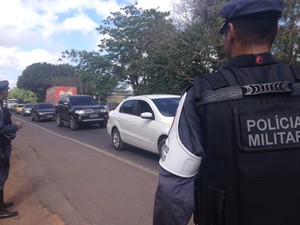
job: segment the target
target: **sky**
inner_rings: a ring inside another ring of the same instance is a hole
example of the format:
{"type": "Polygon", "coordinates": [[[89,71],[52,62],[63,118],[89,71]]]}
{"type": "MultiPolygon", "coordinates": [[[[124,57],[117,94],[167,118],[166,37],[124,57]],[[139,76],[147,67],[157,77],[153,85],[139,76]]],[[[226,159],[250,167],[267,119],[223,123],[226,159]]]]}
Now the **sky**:
{"type": "Polygon", "coordinates": [[[10,84],[10,88],[16,87],[18,76],[22,75],[22,71],[28,66],[35,63],[44,62],[53,64],[66,63],[58,61],[63,51],[73,49],[91,51],[98,51],[98,45],[101,38],[100,34],[95,29],[113,12],[120,11],[120,8],[137,3],[139,8],[145,9],[154,8],[163,11],[172,11],[172,6],[177,0],[11,0],[7,1],[1,1],[0,8],[0,80],[8,80],[10,84]]]}

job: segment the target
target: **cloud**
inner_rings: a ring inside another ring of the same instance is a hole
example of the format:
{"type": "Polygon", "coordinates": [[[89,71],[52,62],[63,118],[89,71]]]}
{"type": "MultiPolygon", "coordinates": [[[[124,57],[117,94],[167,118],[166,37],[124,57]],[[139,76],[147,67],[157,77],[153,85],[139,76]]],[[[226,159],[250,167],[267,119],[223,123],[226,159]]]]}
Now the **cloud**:
{"type": "Polygon", "coordinates": [[[25,68],[27,66],[32,64],[32,62],[48,62],[54,64],[59,64],[58,57],[57,57],[50,52],[44,49],[34,49],[31,51],[22,51],[18,52],[15,54],[15,58],[18,62],[21,68],[25,68]]]}
{"type": "Polygon", "coordinates": [[[68,19],[64,20],[60,28],[63,31],[80,31],[84,34],[95,31],[95,28],[99,25],[92,20],[85,14],[81,13],[82,14],[76,15],[77,16],[70,18],[66,18],[68,19]]]}

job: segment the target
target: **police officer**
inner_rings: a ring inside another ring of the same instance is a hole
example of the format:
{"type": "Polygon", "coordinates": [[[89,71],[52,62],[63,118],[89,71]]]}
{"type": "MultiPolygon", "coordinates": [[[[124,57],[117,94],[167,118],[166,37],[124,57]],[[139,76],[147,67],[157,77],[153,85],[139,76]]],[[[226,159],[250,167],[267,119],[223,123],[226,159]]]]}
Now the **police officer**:
{"type": "Polygon", "coordinates": [[[278,30],[278,23],[283,7],[283,0],[231,0],[225,4],[221,11],[224,23],[220,30],[223,35],[224,48],[229,60],[218,72],[194,80],[194,85],[183,94],[159,163],[161,167],[158,186],[156,192],[153,221],[153,225],[187,225],[194,212],[194,224],[209,225],[300,225],[300,107],[299,86],[300,72],[299,68],[281,63],[271,53],[271,47],[278,30]]]}
{"type": "Polygon", "coordinates": [[[10,164],[10,157],[12,148],[11,147],[11,142],[16,136],[16,132],[21,129],[23,125],[22,121],[18,121],[14,124],[12,124],[11,115],[7,108],[3,106],[3,102],[8,96],[9,83],[6,79],[0,82],[0,219],[10,218],[18,215],[17,211],[8,211],[7,208],[13,206],[13,202],[9,202],[5,203],[4,200],[4,184],[8,177],[10,164]]]}

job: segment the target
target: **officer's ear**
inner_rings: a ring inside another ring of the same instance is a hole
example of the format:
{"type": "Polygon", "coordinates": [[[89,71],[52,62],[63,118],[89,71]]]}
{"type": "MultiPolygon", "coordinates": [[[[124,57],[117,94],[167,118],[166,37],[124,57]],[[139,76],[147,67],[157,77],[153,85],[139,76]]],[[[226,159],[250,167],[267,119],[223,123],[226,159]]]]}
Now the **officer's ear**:
{"type": "Polygon", "coordinates": [[[230,31],[234,32],[235,30],[233,23],[228,23],[228,28],[226,28],[230,31]]]}
{"type": "Polygon", "coordinates": [[[234,26],[232,23],[228,23],[227,25],[226,32],[227,39],[228,37],[230,41],[231,40],[234,39],[235,35],[235,31],[234,26]]]}

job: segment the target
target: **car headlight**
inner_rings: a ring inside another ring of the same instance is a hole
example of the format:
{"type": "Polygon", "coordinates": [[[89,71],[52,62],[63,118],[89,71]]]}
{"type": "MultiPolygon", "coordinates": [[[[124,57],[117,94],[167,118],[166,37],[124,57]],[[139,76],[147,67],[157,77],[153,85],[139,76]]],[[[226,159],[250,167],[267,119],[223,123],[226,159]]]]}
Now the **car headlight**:
{"type": "Polygon", "coordinates": [[[85,113],[85,111],[83,110],[75,110],[75,113],[79,115],[81,115],[85,113]]]}
{"type": "Polygon", "coordinates": [[[40,112],[39,111],[38,115],[44,115],[44,113],[40,112]]]}
{"type": "Polygon", "coordinates": [[[100,112],[105,113],[108,111],[105,109],[100,109],[100,112]]]}

